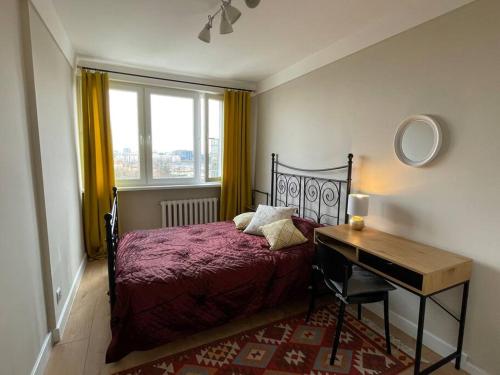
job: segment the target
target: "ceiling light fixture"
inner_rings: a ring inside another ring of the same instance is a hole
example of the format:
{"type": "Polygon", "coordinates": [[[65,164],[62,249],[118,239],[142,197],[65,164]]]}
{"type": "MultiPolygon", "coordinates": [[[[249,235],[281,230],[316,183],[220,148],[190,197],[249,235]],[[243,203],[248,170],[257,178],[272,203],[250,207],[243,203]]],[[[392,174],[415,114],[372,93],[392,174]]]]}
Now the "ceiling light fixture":
{"type": "Polygon", "coordinates": [[[245,0],[246,5],[250,8],[254,8],[258,6],[260,2],[260,0],[245,0]]]}
{"type": "Polygon", "coordinates": [[[209,19],[208,23],[207,23],[199,34],[198,37],[201,41],[208,43],[210,43],[211,39],[211,34],[210,29],[211,31],[212,25],[213,17],[209,15],[208,18],[209,19]]]}
{"type": "Polygon", "coordinates": [[[223,11],[222,9],[222,14],[226,16],[227,20],[232,24],[233,24],[240,18],[241,14],[241,13],[238,9],[231,5],[231,0],[226,1],[222,0],[222,5],[223,11]]]}
{"type": "MultiPolygon", "coordinates": [[[[213,23],[213,19],[219,14],[221,15],[220,34],[228,34],[233,32],[233,28],[232,26],[241,16],[241,12],[235,7],[231,5],[231,0],[221,0],[221,5],[219,9],[212,15],[208,16],[209,21],[203,28],[199,34],[198,37],[200,40],[206,43],[211,43],[211,30],[213,23]]],[[[258,6],[261,0],[245,0],[246,5],[250,8],[254,8],[258,6]]]]}
{"type": "Polygon", "coordinates": [[[228,34],[233,32],[233,29],[232,24],[230,16],[224,6],[221,7],[222,10],[221,13],[220,34],[228,34]]]}

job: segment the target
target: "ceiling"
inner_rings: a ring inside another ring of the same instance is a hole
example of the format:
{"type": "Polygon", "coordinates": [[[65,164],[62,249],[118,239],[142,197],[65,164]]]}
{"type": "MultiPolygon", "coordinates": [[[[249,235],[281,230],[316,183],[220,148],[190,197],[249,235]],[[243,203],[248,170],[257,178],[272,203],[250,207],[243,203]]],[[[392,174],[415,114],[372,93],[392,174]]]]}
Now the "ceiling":
{"type": "Polygon", "coordinates": [[[401,17],[421,19],[424,12],[432,18],[462,5],[469,1],[455,0],[263,0],[256,9],[248,9],[242,0],[233,0],[232,4],[244,13],[234,26],[234,33],[226,35],[218,35],[219,17],[214,22],[211,45],[197,40],[197,35],[207,21],[207,15],[216,11],[220,0],[53,0],[57,12],[78,55],[160,71],[204,77],[251,82],[258,82],[334,44],[372,29],[378,25],[397,23],[401,17]]]}

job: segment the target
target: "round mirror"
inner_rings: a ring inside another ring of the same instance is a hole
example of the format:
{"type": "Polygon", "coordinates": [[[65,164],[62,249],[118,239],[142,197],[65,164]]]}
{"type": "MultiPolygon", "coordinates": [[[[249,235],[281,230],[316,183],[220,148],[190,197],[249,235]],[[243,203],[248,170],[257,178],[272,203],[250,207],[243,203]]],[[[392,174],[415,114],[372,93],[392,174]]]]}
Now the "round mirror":
{"type": "Polygon", "coordinates": [[[440,148],[442,139],[441,130],[439,125],[435,119],[425,115],[414,115],[404,120],[399,126],[395,138],[394,145],[396,154],[400,161],[408,165],[417,167],[425,165],[435,158],[440,148]]]}

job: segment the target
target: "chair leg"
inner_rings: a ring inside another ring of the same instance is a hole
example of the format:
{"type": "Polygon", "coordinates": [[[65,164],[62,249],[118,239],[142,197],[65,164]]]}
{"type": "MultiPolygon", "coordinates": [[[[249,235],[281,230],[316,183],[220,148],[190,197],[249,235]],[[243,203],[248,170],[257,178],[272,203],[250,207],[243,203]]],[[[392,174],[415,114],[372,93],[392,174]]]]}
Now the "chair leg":
{"type": "Polygon", "coordinates": [[[313,269],[311,277],[311,291],[309,306],[305,321],[306,322],[308,322],[315,308],[315,307],[316,287],[314,273],[315,272],[313,269]]]}
{"type": "Polygon", "coordinates": [[[362,319],[362,304],[358,304],[357,307],[358,320],[361,321],[362,319]]]}
{"type": "Polygon", "coordinates": [[[384,297],[384,324],[385,328],[386,344],[386,350],[389,355],[391,354],[390,332],[389,323],[389,308],[388,293],[386,293],[384,297]]]}
{"type": "Polygon", "coordinates": [[[313,289],[311,292],[311,293],[309,305],[308,311],[306,317],[305,322],[308,322],[315,308],[315,293],[313,289]]]}
{"type": "Polygon", "coordinates": [[[339,314],[338,314],[336,330],[330,359],[330,365],[333,366],[335,361],[337,351],[339,346],[340,338],[343,322],[345,310],[345,303],[342,301],[340,301],[339,314]]]}

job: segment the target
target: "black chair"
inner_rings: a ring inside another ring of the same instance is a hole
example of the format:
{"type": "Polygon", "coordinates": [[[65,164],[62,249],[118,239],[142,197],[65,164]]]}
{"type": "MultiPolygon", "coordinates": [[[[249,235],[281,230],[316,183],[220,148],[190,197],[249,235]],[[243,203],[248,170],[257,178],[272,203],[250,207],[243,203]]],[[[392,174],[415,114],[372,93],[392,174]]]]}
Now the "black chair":
{"type": "Polygon", "coordinates": [[[335,295],[339,299],[340,304],[335,335],[330,360],[330,365],[334,364],[335,359],[338,348],[345,310],[346,305],[353,304],[358,304],[358,319],[361,319],[361,308],[362,304],[384,301],[384,321],[387,353],[391,355],[391,350],[389,326],[388,297],[388,292],[396,288],[382,278],[371,272],[365,270],[358,266],[352,264],[344,255],[334,248],[334,245],[331,247],[317,239],[315,258],[313,269],[311,297],[309,309],[306,319],[308,321],[314,309],[315,299],[317,292],[316,279],[318,275],[323,278],[325,284],[335,295]]]}

